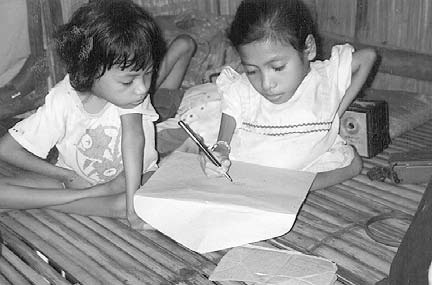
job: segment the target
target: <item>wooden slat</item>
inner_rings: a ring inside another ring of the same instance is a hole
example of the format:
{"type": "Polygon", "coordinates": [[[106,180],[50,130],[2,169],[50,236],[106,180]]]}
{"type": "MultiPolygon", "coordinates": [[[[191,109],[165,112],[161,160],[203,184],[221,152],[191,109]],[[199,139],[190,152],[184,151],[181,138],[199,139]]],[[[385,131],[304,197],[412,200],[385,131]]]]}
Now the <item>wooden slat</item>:
{"type": "MultiPolygon", "coordinates": [[[[60,248],[63,248],[74,261],[85,268],[92,268],[91,274],[98,280],[102,280],[104,284],[121,284],[126,281],[130,284],[151,284],[148,279],[145,281],[145,275],[140,275],[136,267],[134,267],[135,263],[131,261],[126,263],[132,267],[128,270],[121,265],[128,257],[123,254],[119,248],[112,247],[103,240],[99,234],[84,227],[76,222],[69,216],[66,221],[57,221],[54,217],[49,215],[46,211],[38,210],[28,211],[34,220],[40,222],[40,227],[44,232],[37,230],[38,234],[43,234],[53,244],[60,248]],[[105,251],[101,250],[104,246],[112,251],[115,256],[111,256],[105,251]],[[101,243],[101,247],[98,248],[93,242],[95,240],[101,243]],[[45,234],[48,232],[55,233],[55,236],[45,234]]],[[[79,277],[74,274],[69,274],[77,279],[79,277]]],[[[144,271],[144,267],[139,269],[144,271]]]]}
{"type": "Polygon", "coordinates": [[[62,269],[67,273],[77,278],[78,281],[83,284],[110,284],[100,281],[104,280],[104,276],[100,276],[100,279],[92,275],[94,268],[85,263],[85,259],[80,260],[81,256],[75,257],[80,252],[74,246],[65,242],[61,237],[45,227],[35,219],[30,217],[23,211],[15,211],[9,212],[7,216],[2,214],[1,221],[11,229],[24,239],[32,246],[49,258],[49,260],[56,264],[61,264],[62,269]],[[91,267],[92,271],[86,271],[91,267]]]}
{"type": "MultiPolygon", "coordinates": [[[[144,246],[153,248],[153,252],[152,257],[156,259],[162,264],[169,268],[173,268],[175,271],[187,273],[192,271],[203,272],[206,277],[210,275],[215,266],[215,264],[207,260],[201,255],[188,250],[181,246],[176,244],[170,239],[157,232],[152,230],[136,233],[124,234],[131,231],[113,220],[97,217],[93,217],[97,222],[107,228],[114,233],[123,237],[130,243],[135,246],[141,248],[144,246]]],[[[211,284],[208,279],[202,279],[202,284],[211,284]]],[[[194,279],[201,279],[201,277],[196,275],[196,273],[192,273],[194,279]]]]}
{"type": "Polygon", "coordinates": [[[30,284],[39,285],[45,285],[49,284],[47,280],[43,278],[43,276],[38,273],[29,266],[24,262],[17,256],[10,251],[6,246],[2,246],[2,256],[6,260],[19,272],[28,280],[32,283],[30,284]]]}
{"type": "Polygon", "coordinates": [[[5,285],[11,285],[11,284],[1,272],[0,273],[0,284],[5,285]]]}
{"type": "Polygon", "coordinates": [[[0,258],[0,271],[3,276],[11,283],[14,284],[27,285],[31,285],[31,283],[18,271],[5,259],[4,258],[0,258]]]}
{"type": "Polygon", "coordinates": [[[70,285],[70,283],[65,279],[55,270],[48,264],[38,256],[35,250],[27,245],[14,234],[11,230],[7,228],[2,224],[0,224],[0,231],[2,235],[3,239],[9,248],[18,255],[19,255],[22,260],[37,272],[42,275],[50,282],[59,285],[70,285]]]}
{"type": "MultiPolygon", "coordinates": [[[[142,282],[142,284],[150,284],[153,282],[163,283],[169,281],[161,275],[169,273],[163,270],[162,274],[156,274],[153,270],[156,266],[148,269],[147,262],[151,267],[151,259],[147,259],[144,263],[140,263],[137,259],[127,253],[125,248],[112,244],[102,232],[98,231],[98,227],[94,228],[90,228],[76,220],[72,216],[53,211],[32,211],[35,217],[64,237],[69,242],[75,244],[80,244],[80,248],[89,256],[96,260],[107,271],[113,273],[120,280],[133,280],[135,277],[137,282],[142,282]],[[130,274],[124,276],[124,272],[129,272],[130,274]],[[61,227],[58,225],[68,225],[61,227]]],[[[88,220],[88,218],[83,218],[80,220],[88,220]]],[[[123,246],[128,245],[124,242],[123,246]]],[[[109,235],[107,231],[104,232],[109,235]]]]}
{"type": "Polygon", "coordinates": [[[101,234],[112,243],[132,256],[144,266],[168,280],[178,280],[180,276],[187,274],[187,279],[194,279],[201,284],[205,284],[209,281],[192,267],[190,267],[173,255],[156,247],[146,239],[129,228],[125,225],[121,223],[116,223],[112,224],[116,229],[117,234],[111,230],[90,219],[86,219],[82,217],[76,216],[79,221],[101,234]]]}

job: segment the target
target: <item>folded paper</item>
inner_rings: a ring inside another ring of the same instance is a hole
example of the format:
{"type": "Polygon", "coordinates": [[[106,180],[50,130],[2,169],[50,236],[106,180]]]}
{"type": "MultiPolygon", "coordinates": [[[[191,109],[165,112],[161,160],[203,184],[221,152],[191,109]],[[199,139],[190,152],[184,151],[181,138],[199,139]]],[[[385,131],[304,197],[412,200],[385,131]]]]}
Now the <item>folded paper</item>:
{"type": "Polygon", "coordinates": [[[134,199],[135,209],[137,215],[156,229],[192,250],[203,253],[224,249],[279,236],[289,231],[294,223],[297,213],[307,194],[315,175],[314,173],[267,167],[234,161],[230,169],[230,174],[233,179],[233,183],[224,177],[214,178],[207,178],[201,169],[198,155],[188,153],[174,152],[161,163],[160,167],[156,172],[137,192],[134,199]]]}
{"type": "Polygon", "coordinates": [[[337,265],[326,259],[310,255],[306,255],[296,251],[286,250],[282,250],[253,246],[245,246],[231,249],[221,260],[209,278],[212,281],[225,281],[229,280],[238,281],[254,282],[254,284],[279,285],[332,285],[336,280],[337,265]]]}

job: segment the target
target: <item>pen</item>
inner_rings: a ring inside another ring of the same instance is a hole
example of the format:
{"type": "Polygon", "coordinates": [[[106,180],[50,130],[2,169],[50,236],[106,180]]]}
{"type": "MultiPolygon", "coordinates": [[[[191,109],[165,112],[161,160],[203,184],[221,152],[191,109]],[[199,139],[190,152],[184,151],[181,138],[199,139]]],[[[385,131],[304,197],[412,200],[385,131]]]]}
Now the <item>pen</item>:
{"type": "MultiPolygon", "coordinates": [[[[178,123],[185,131],[189,136],[199,147],[213,164],[218,167],[221,167],[222,165],[217,159],[208,149],[205,145],[198,137],[195,133],[187,124],[180,120],[178,123]]],[[[226,178],[232,182],[233,182],[232,178],[227,174],[229,173],[224,172],[223,174],[226,178]]]]}

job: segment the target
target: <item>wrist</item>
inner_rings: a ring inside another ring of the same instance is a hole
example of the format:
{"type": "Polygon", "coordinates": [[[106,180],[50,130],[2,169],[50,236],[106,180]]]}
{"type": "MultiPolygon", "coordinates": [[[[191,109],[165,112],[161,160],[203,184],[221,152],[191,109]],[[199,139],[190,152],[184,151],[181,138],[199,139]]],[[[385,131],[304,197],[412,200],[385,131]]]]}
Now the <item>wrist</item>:
{"type": "Polygon", "coordinates": [[[220,140],[222,141],[218,141],[212,146],[211,150],[214,151],[218,152],[224,155],[229,156],[231,149],[230,145],[225,141],[224,141],[220,140]]]}
{"type": "Polygon", "coordinates": [[[60,169],[60,173],[57,174],[55,178],[63,182],[72,182],[76,179],[77,175],[74,171],[62,168],[58,168],[60,169]]]}

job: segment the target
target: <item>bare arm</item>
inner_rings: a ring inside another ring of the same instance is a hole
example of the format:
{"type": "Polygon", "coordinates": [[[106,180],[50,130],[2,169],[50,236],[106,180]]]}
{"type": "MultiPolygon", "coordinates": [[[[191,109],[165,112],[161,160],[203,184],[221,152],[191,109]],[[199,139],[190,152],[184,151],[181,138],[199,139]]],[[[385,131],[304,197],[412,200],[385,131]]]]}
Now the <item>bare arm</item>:
{"type": "MultiPolygon", "coordinates": [[[[223,141],[227,143],[228,144],[230,144],[236,125],[235,119],[229,115],[222,113],[221,122],[218,137],[218,141],[223,141]]],[[[215,150],[216,151],[220,151],[222,155],[226,153],[223,152],[227,150],[220,149],[217,148],[221,147],[222,148],[223,147],[218,145],[215,150]]],[[[228,154],[225,155],[228,156],[228,154]]]]}
{"type": "Polygon", "coordinates": [[[226,142],[227,145],[223,144],[224,143],[217,144],[213,150],[215,155],[222,165],[222,168],[219,168],[214,165],[204,156],[202,156],[202,168],[208,177],[213,177],[222,176],[223,172],[227,172],[231,164],[229,157],[229,153],[230,149],[226,146],[230,144],[236,125],[236,123],[234,118],[226,114],[222,113],[221,122],[218,137],[218,142],[226,142]]]}
{"type": "Polygon", "coordinates": [[[355,151],[355,155],[350,165],[342,168],[335,169],[330,171],[317,173],[317,174],[312,184],[310,189],[311,191],[321,189],[340,183],[358,175],[361,171],[362,167],[362,160],[359,155],[355,151]]]}
{"type": "Polygon", "coordinates": [[[363,49],[357,51],[353,53],[352,58],[352,65],[351,63],[352,71],[352,76],[351,83],[347,90],[345,95],[338,109],[338,115],[341,117],[348,107],[355,98],[367,79],[376,59],[376,52],[372,49],[363,49]]]}
{"type": "Polygon", "coordinates": [[[145,141],[142,123],[142,115],[133,113],[134,114],[126,114],[121,116],[122,132],[122,144],[121,142],[123,163],[125,171],[126,185],[126,206],[128,219],[132,227],[138,227],[138,225],[141,221],[137,219],[134,209],[133,199],[135,193],[138,189],[140,187],[143,161],[144,145],[145,141]]]}
{"type": "Polygon", "coordinates": [[[8,133],[5,136],[0,139],[0,159],[25,170],[19,173],[15,176],[7,177],[0,177],[0,209],[27,209],[38,208],[61,205],[86,198],[108,195],[111,190],[106,187],[96,186],[80,190],[76,188],[84,188],[82,184],[89,186],[90,184],[80,177],[73,171],[55,166],[34,155],[26,150],[19,144],[8,133]],[[63,187],[74,177],[83,180],[79,187],[63,187]]]}
{"type": "MultiPolygon", "coordinates": [[[[0,159],[13,165],[28,171],[36,173],[55,179],[66,184],[73,183],[74,180],[80,180],[80,177],[73,171],[53,165],[42,159],[34,155],[21,146],[8,132],[0,140],[0,159]]],[[[82,182],[82,186],[86,188],[89,184],[82,182]]]]}

